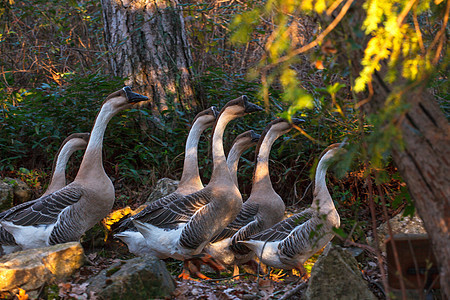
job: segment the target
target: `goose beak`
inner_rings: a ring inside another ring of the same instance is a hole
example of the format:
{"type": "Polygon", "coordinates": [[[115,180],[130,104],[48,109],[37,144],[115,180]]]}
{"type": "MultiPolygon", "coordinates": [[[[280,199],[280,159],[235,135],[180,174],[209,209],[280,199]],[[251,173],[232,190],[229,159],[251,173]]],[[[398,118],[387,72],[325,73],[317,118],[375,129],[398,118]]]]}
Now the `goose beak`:
{"type": "Polygon", "coordinates": [[[129,86],[125,86],[123,89],[123,92],[124,90],[128,102],[131,103],[135,103],[143,101],[148,100],[148,97],[137,93],[132,92],[131,88],[129,86]]]}
{"type": "Polygon", "coordinates": [[[253,131],[252,129],[251,132],[251,136],[252,142],[256,143],[257,142],[258,142],[261,136],[253,131]]]}
{"type": "Polygon", "coordinates": [[[264,110],[259,106],[255,104],[248,101],[248,97],[244,95],[242,97],[244,101],[245,105],[245,109],[244,112],[247,113],[251,113],[259,111],[260,111],[264,110]]]}
{"type": "Polygon", "coordinates": [[[212,106],[211,109],[215,118],[216,120],[220,112],[219,111],[215,106],[212,106]]]}
{"type": "Polygon", "coordinates": [[[297,126],[301,124],[299,123],[305,122],[305,121],[304,119],[296,118],[291,118],[292,123],[297,126]]]}

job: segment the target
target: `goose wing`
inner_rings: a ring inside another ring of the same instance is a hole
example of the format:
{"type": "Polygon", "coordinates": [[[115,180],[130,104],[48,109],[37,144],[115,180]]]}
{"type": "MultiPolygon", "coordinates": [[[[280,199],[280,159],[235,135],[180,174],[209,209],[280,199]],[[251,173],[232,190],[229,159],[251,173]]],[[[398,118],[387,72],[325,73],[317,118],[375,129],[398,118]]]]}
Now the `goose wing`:
{"type": "Polygon", "coordinates": [[[283,240],[288,237],[291,232],[298,226],[300,226],[307,221],[314,215],[314,211],[310,209],[307,209],[290,217],[286,219],[281,221],[270,228],[249,237],[245,240],[256,240],[270,242],[279,241],[283,240]]]}
{"type": "Polygon", "coordinates": [[[167,200],[161,201],[157,204],[151,205],[136,215],[132,217],[132,219],[151,224],[155,226],[164,227],[175,225],[179,223],[187,223],[195,213],[210,202],[211,199],[208,194],[203,191],[199,191],[190,195],[178,197],[170,201],[167,200]]]}
{"type": "MultiPolygon", "coordinates": [[[[255,221],[255,218],[258,212],[259,208],[259,204],[251,202],[245,202],[242,207],[238,215],[234,221],[227,225],[227,227],[219,234],[214,237],[210,242],[213,243],[220,241],[224,239],[233,237],[234,235],[244,227],[255,221]]],[[[258,232],[253,232],[251,235],[258,232]]]]}
{"type": "Polygon", "coordinates": [[[132,218],[139,220],[144,223],[152,219],[152,212],[160,207],[163,207],[172,202],[184,196],[175,192],[174,192],[148,204],[145,208],[138,213],[131,217],[127,218],[120,222],[121,224],[115,229],[115,233],[118,233],[126,231],[137,231],[137,229],[132,221],[132,218]]]}
{"type": "Polygon", "coordinates": [[[262,218],[258,216],[253,220],[253,221],[244,226],[239,230],[236,233],[232,238],[232,242],[230,246],[230,249],[234,252],[239,254],[244,255],[250,252],[251,250],[247,247],[242,244],[238,243],[238,241],[245,240],[249,237],[254,235],[262,231],[264,227],[264,222],[262,218]]]}
{"type": "Polygon", "coordinates": [[[0,221],[5,220],[10,216],[14,215],[15,212],[23,210],[32,206],[35,202],[40,200],[40,198],[37,199],[22,203],[11,208],[7,210],[0,213],[0,221]]]}
{"type": "Polygon", "coordinates": [[[53,193],[48,195],[12,208],[5,213],[1,219],[1,221],[9,221],[16,225],[25,226],[44,224],[51,224],[56,222],[58,217],[62,210],[78,201],[82,197],[82,192],[78,189],[71,186],[66,186],[66,187],[53,193]]]}
{"type": "Polygon", "coordinates": [[[319,240],[327,234],[327,230],[325,226],[324,222],[319,216],[317,212],[313,212],[313,215],[305,222],[296,227],[290,235],[279,243],[278,247],[280,254],[281,260],[283,257],[292,258],[296,255],[301,254],[306,254],[311,251],[318,246],[319,240]]]}

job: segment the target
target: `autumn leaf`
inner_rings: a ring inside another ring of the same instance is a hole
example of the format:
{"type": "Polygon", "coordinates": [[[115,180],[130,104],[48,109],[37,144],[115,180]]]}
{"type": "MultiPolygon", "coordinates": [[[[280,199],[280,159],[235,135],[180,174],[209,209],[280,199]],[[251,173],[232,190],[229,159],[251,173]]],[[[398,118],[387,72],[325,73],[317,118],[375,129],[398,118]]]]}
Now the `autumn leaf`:
{"type": "Polygon", "coordinates": [[[17,299],[20,300],[28,300],[29,296],[26,293],[26,291],[20,288],[19,287],[19,292],[20,293],[16,294],[17,299]]]}

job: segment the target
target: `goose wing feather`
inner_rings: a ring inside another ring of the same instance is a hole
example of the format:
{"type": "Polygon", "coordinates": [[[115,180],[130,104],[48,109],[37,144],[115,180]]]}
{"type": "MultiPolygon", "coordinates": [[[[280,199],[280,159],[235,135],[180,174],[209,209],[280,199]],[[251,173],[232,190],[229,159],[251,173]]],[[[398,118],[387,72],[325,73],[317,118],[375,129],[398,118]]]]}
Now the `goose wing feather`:
{"type": "Polygon", "coordinates": [[[210,198],[207,193],[200,191],[190,195],[179,197],[170,201],[162,201],[157,205],[153,205],[147,208],[131,218],[154,225],[164,227],[174,225],[180,223],[187,223],[197,211],[210,202],[210,198]]]}
{"type": "Polygon", "coordinates": [[[281,241],[288,237],[291,232],[298,226],[309,220],[314,214],[314,211],[311,209],[307,209],[290,217],[261,232],[247,238],[247,240],[254,240],[265,241],[270,242],[281,241]]]}
{"type": "Polygon", "coordinates": [[[306,253],[310,252],[314,248],[316,243],[324,234],[324,225],[318,217],[316,212],[315,215],[308,219],[307,221],[300,224],[292,231],[290,235],[280,242],[278,246],[281,258],[285,257],[289,258],[293,258],[296,254],[306,253]]]}
{"type": "MultiPolygon", "coordinates": [[[[245,202],[242,207],[238,215],[234,221],[227,225],[227,227],[219,234],[214,237],[210,242],[213,243],[232,237],[239,231],[244,227],[245,227],[250,223],[254,221],[259,209],[259,204],[251,202],[245,202]]],[[[257,232],[253,232],[253,234],[257,232]]]]}
{"type": "Polygon", "coordinates": [[[120,233],[126,231],[137,231],[137,229],[132,221],[132,218],[139,220],[145,223],[152,219],[152,213],[154,210],[169,204],[171,202],[183,197],[183,195],[174,192],[148,204],[143,210],[131,217],[124,219],[119,226],[115,229],[115,233],[120,233]]]}
{"type": "Polygon", "coordinates": [[[82,197],[82,192],[78,189],[67,185],[65,188],[48,195],[32,201],[25,203],[22,205],[11,208],[10,211],[3,216],[2,221],[9,221],[16,225],[27,226],[42,224],[51,224],[56,222],[58,217],[62,210],[78,201],[82,197]]]}
{"type": "Polygon", "coordinates": [[[264,221],[258,216],[251,222],[244,226],[233,236],[231,246],[230,244],[230,249],[234,252],[243,255],[247,254],[251,251],[249,248],[242,244],[238,243],[238,241],[245,240],[250,236],[252,236],[260,232],[261,232],[264,227],[264,221]]]}

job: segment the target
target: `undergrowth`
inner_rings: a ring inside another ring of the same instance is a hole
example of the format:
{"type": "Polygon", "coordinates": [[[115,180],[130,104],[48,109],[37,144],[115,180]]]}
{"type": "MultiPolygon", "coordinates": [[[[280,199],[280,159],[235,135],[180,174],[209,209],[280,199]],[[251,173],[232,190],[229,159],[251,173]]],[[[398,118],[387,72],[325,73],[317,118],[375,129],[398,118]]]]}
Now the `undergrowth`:
{"type": "MultiPolygon", "coordinates": [[[[54,1],[23,1],[12,4],[2,1],[0,47],[4,58],[1,62],[0,99],[0,175],[19,176],[27,169],[29,174],[39,174],[34,185],[36,195],[44,191],[48,183],[53,159],[62,141],[72,132],[89,132],[102,102],[107,95],[122,87],[123,79],[111,76],[105,57],[106,53],[102,33],[101,5],[91,0],[62,2],[54,1]]],[[[345,76],[314,68],[305,62],[292,67],[302,69],[302,85],[314,96],[315,108],[302,111],[296,115],[306,121],[300,126],[308,136],[294,130],[275,141],[270,156],[271,177],[274,188],[289,206],[296,209],[311,204],[313,171],[320,153],[329,144],[345,140],[350,144],[349,159],[342,161],[335,174],[329,174],[330,190],[342,217],[344,232],[353,231],[357,240],[363,239],[370,218],[367,206],[367,194],[364,178],[368,175],[362,163],[358,163],[361,138],[373,129],[361,121],[356,111],[345,76]],[[335,102],[339,104],[340,110],[336,109],[335,102]]],[[[260,82],[245,77],[246,70],[263,52],[259,45],[273,28],[261,27],[254,41],[245,46],[234,48],[229,44],[229,33],[226,28],[231,18],[230,11],[247,10],[253,2],[240,6],[184,4],[185,14],[192,17],[186,21],[197,69],[197,81],[202,86],[205,102],[202,107],[216,106],[220,109],[228,101],[245,94],[254,102],[267,108],[267,111],[250,115],[230,123],[225,134],[225,150],[229,150],[234,137],[250,128],[260,134],[268,122],[279,116],[286,116],[287,105],[281,101],[280,83],[275,82],[269,91],[270,107],[266,106],[259,93],[260,82]]],[[[128,205],[136,207],[144,202],[157,180],[163,177],[178,179],[182,171],[185,141],[190,124],[198,111],[180,111],[169,105],[169,109],[163,112],[156,122],[149,109],[143,108],[122,113],[112,119],[105,134],[104,145],[104,167],[116,187],[116,208],[128,205]]],[[[396,177],[396,169],[388,164],[386,180],[380,184],[389,192],[390,213],[397,212],[405,203],[394,200],[400,192],[402,182],[396,177]]],[[[254,148],[245,153],[239,168],[239,185],[245,199],[250,194],[254,160],[254,148]]],[[[202,179],[205,184],[211,175],[210,130],[206,130],[200,142],[199,149],[199,163],[202,179]]],[[[68,179],[74,178],[82,156],[80,151],[71,160],[68,167],[68,179]]],[[[305,16],[304,31],[311,32],[311,20],[305,16]]],[[[305,34],[301,37],[306,41],[311,37],[305,34]]],[[[381,207],[376,210],[381,216],[381,207]]]]}

